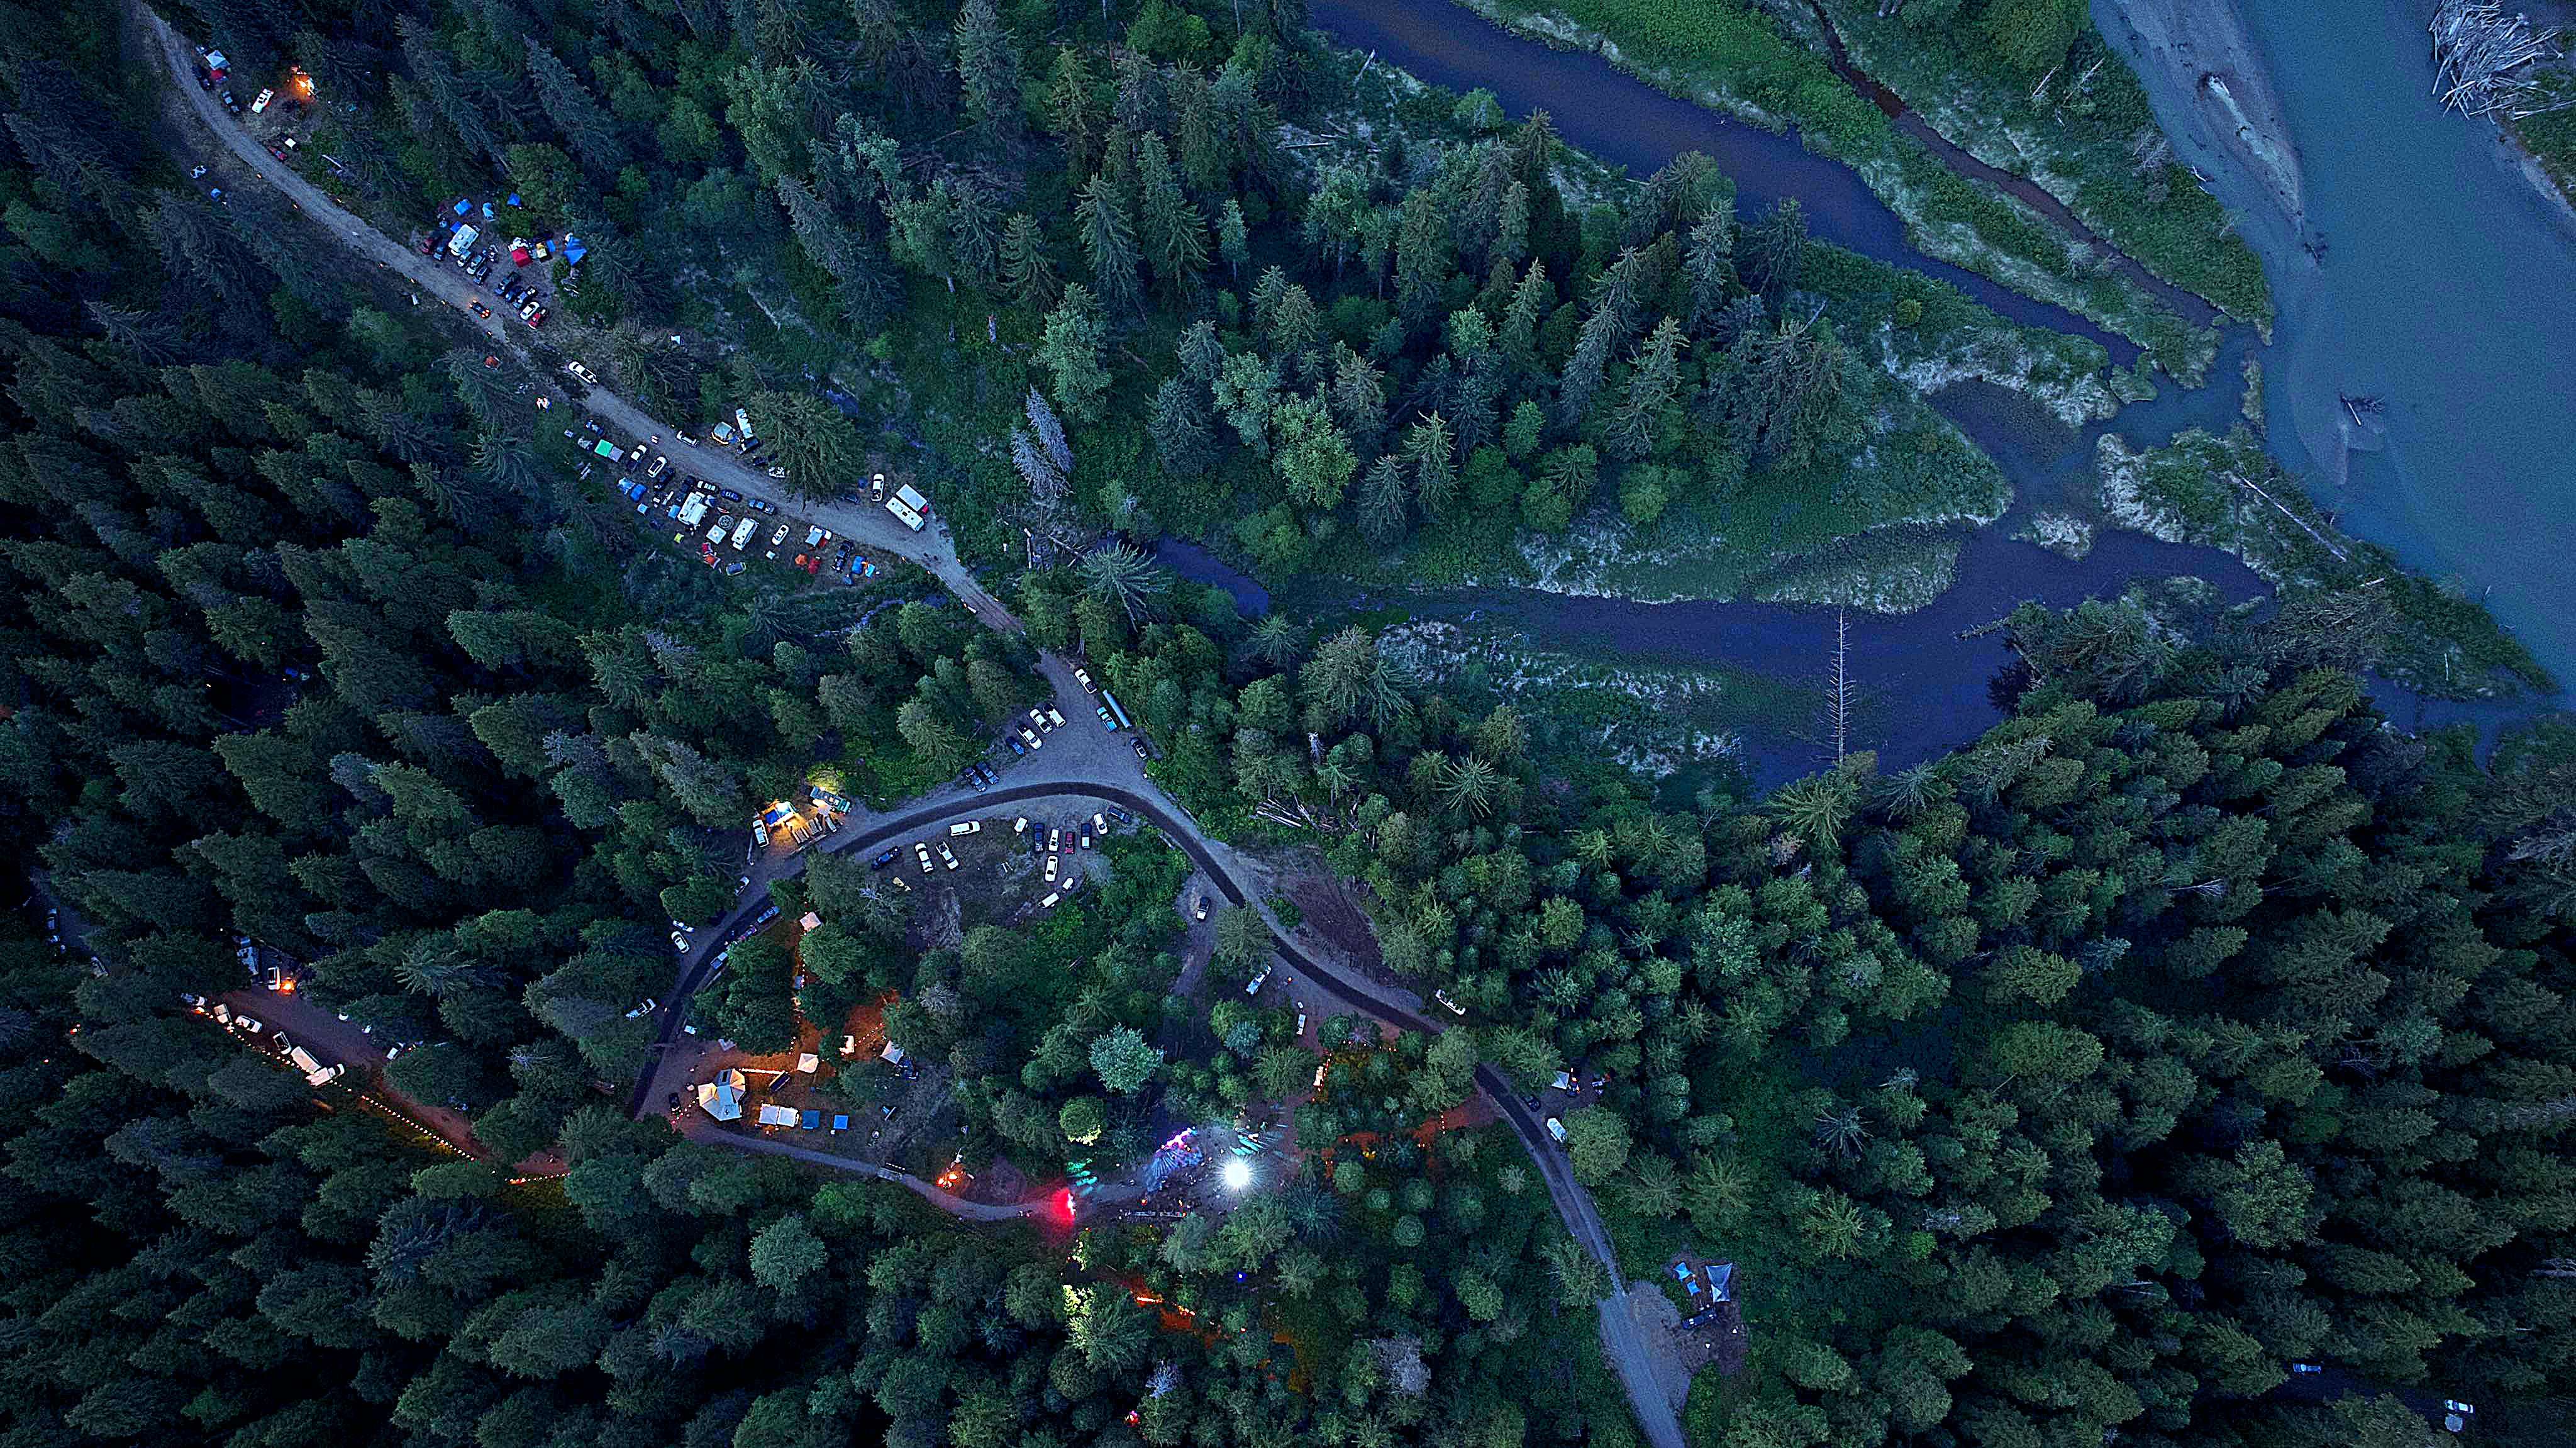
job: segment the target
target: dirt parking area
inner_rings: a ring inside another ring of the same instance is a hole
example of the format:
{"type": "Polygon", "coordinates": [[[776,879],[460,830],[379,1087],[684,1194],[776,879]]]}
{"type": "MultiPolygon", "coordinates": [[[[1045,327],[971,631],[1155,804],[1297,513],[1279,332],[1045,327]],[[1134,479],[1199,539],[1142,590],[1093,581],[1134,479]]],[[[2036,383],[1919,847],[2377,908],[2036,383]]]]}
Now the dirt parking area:
{"type": "Polygon", "coordinates": [[[1709,1304],[1706,1292],[1706,1264],[1695,1258],[1683,1262],[1703,1283],[1698,1299],[1704,1305],[1686,1317],[1663,1282],[1641,1282],[1630,1285],[1623,1302],[1652,1358],[1655,1376],[1677,1412],[1686,1400],[1691,1379],[1702,1369],[1712,1367],[1725,1377],[1741,1371],[1747,1358],[1747,1336],[1739,1305],[1734,1299],[1709,1304]]]}

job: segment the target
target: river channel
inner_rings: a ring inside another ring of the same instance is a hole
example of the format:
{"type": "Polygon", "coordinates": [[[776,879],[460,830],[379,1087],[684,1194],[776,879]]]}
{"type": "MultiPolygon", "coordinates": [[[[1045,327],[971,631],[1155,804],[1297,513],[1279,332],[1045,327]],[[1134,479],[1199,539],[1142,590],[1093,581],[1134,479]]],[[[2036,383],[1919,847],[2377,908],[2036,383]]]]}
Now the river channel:
{"type": "Polygon", "coordinates": [[[2444,112],[2431,97],[2434,73],[2425,27],[2430,0],[2234,0],[2280,105],[2306,183],[2303,223],[2269,205],[2232,150],[2215,146],[2189,101],[2190,66],[2159,65],[2117,15],[2116,0],[2095,0],[2099,27],[2130,60],[2180,152],[2201,167],[2265,265],[2280,316],[2265,372],[2271,448],[2356,534],[2388,546],[2418,572],[2464,580],[2560,679],[2576,678],[2576,587],[2569,583],[2571,520],[2576,520],[2576,219],[2538,188],[2491,122],[2444,112]],[[2379,398],[2384,438],[2357,434],[2340,400],[2346,394],[2379,398]]]}
{"type": "MultiPolygon", "coordinates": [[[[1914,250],[1899,219],[1844,165],[1805,150],[1794,134],[1768,133],[1659,92],[1590,54],[1554,51],[1485,22],[1449,0],[1310,0],[1310,20],[1337,42],[1455,91],[1484,86],[1516,118],[1544,109],[1565,141],[1643,176],[1690,149],[1708,154],[1734,179],[1742,211],[1756,215],[1795,195],[1818,239],[1940,279],[2009,319],[2092,338],[2125,364],[2137,348],[2085,320],[1914,250]]],[[[1850,667],[1895,707],[1878,710],[1866,745],[1892,767],[1935,755],[1971,737],[1998,718],[1987,684],[2008,660],[2000,639],[1978,630],[2026,599],[2057,606],[2118,593],[2135,581],[2194,575],[2231,603],[2265,594],[2266,586],[2230,554],[2106,530],[2081,562],[2008,537],[2021,514],[2088,484],[2094,442],[2106,425],[2069,430],[2019,395],[1977,382],[1949,388],[1929,399],[2001,466],[2017,492],[2013,517],[1965,536],[1955,585],[1927,608],[1901,616],[1853,615],[1850,667]]],[[[1708,601],[1650,604],[1498,587],[1408,595],[1401,602],[1418,615],[1501,623],[1548,647],[1599,657],[1733,667],[1791,681],[1820,681],[1836,632],[1832,608],[1708,601]]],[[[2155,445],[2194,425],[2222,432],[2238,417],[2242,359],[2266,353],[2245,328],[2229,330],[2208,384],[2128,407],[2109,427],[2137,445],[2155,445]]],[[[2279,432],[2308,435],[2317,351],[2349,344],[2340,332],[2312,342],[2284,278],[2308,262],[2296,239],[2249,234],[2283,292],[2285,368],[2267,363],[2270,395],[2299,421],[2279,432]],[[2296,264],[2274,261],[2271,243],[2286,247],[2296,264]]],[[[2496,516],[2522,519],[2534,545],[2564,538],[2541,524],[2576,509],[2576,438],[2550,456],[2562,485],[2553,508],[2545,488],[2496,516]]],[[[1745,738],[1744,761],[1757,780],[1773,783],[1816,767],[1815,745],[1804,737],[1745,738]]],[[[2512,710],[2441,705],[2384,685],[2374,691],[2402,725],[2466,719],[2490,729],[2512,710]]],[[[2463,571],[2449,552],[2380,528],[2387,519],[2357,496],[2337,495],[2361,531],[2437,572],[2463,571]]],[[[1187,576],[1228,587],[1248,609],[1267,606],[1257,584],[1194,546],[1165,547],[1163,560],[1187,576]]],[[[2395,447],[2367,461],[2418,456],[2412,414],[2390,429],[2395,447]]],[[[2576,427],[2564,392],[2523,400],[2525,412],[2556,410],[2558,427],[2576,427]]],[[[2576,674],[2576,635],[2542,657],[2561,676],[2576,674]]],[[[2537,648],[2560,635],[2532,628],[2535,610],[2504,609],[2537,648]]],[[[2459,314],[2480,327],[2514,308],[2495,300],[2459,314]]],[[[2331,168],[2317,168],[2312,216],[2341,177],[2331,168]]],[[[2296,438],[2284,461],[2310,475],[2314,458],[2296,438]]],[[[2369,466],[2355,466],[2347,494],[2371,487],[2369,466]]],[[[2560,387],[2576,324],[2560,334],[2560,387]]],[[[2415,107],[2422,87],[2383,104],[2415,107]]],[[[2542,274],[2563,286],[2576,264],[2542,274]]],[[[2288,86],[2295,123],[2300,88],[2288,86]]],[[[2519,436],[2548,424],[2527,418],[2519,436]]]]}

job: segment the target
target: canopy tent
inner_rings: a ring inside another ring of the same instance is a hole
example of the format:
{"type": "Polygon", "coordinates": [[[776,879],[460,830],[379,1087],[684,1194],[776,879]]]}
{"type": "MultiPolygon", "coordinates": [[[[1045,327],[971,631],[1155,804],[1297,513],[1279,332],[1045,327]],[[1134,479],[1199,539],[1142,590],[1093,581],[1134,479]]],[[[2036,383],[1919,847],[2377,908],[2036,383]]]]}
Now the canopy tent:
{"type": "Polygon", "coordinates": [[[740,1069],[728,1068],[718,1074],[715,1080],[696,1087],[699,1105],[715,1120],[728,1121],[739,1119],[742,1113],[741,1099],[748,1082],[740,1069]]]}

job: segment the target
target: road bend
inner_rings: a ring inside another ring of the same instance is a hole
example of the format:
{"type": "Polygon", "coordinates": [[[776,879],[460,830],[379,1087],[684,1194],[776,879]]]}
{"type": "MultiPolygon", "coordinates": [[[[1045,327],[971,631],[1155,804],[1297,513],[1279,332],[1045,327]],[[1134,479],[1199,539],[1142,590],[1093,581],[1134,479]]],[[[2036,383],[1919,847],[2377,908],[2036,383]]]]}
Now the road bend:
{"type": "MultiPolygon", "coordinates": [[[[1406,994],[1318,960],[1291,941],[1190,818],[1121,751],[1113,748],[1078,771],[1093,777],[1033,781],[945,799],[859,831],[831,837],[823,849],[873,849],[918,830],[975,815],[994,806],[1050,796],[1080,796],[1120,806],[1153,823],[1188,856],[1227,901],[1259,910],[1283,959],[1353,1011],[1402,1029],[1436,1034],[1445,1024],[1425,1017],[1406,994]]],[[[189,77],[193,48],[148,7],[143,20],[158,42],[173,89],[221,148],[258,180],[274,188],[342,245],[454,308],[462,322],[522,358],[526,355],[499,316],[477,317],[466,306],[480,296],[472,281],[373,228],[267,152],[189,77]]],[[[1607,1231],[1564,1156],[1497,1069],[1479,1065],[1478,1084],[1535,1161],[1570,1235],[1609,1268],[1615,1292],[1600,1308],[1602,1343],[1653,1448],[1684,1448],[1679,1422],[1657,1381],[1619,1290],[1623,1282],[1607,1231]]],[[[1020,622],[969,574],[939,524],[914,533],[873,505],[826,502],[799,504],[799,512],[867,546],[904,557],[933,574],[983,627],[1018,633],[1020,622]]],[[[723,944],[759,913],[768,881],[802,871],[800,856],[754,870],[747,898],[687,954],[673,995],[659,1008],[655,1047],[629,1101],[634,1115],[647,1111],[657,1068],[679,1030],[686,1001],[710,979],[723,944]]],[[[775,482],[725,450],[678,442],[681,429],[651,417],[630,400],[601,387],[582,397],[583,408],[636,439],[648,438],[684,472],[756,495],[777,492],[775,482]]],[[[767,1139],[718,1134],[711,1138],[743,1150],[785,1156],[896,1181],[964,1219],[997,1220],[1026,1216],[1028,1203],[999,1207],[960,1200],[906,1174],[767,1139]]],[[[1093,714],[1064,660],[1044,654],[1041,666],[1070,722],[1093,714]]]]}

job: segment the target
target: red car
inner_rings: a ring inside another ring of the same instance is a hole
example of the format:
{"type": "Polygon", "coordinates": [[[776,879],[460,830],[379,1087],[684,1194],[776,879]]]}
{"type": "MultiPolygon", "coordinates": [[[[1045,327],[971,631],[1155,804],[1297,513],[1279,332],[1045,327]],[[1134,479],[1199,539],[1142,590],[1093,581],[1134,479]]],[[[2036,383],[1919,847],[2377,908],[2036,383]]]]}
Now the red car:
{"type": "Polygon", "coordinates": [[[526,320],[528,325],[533,329],[541,326],[547,315],[545,310],[540,308],[527,316],[526,320]]]}

